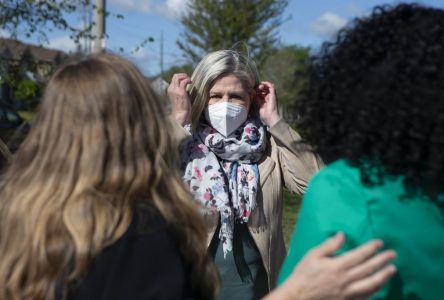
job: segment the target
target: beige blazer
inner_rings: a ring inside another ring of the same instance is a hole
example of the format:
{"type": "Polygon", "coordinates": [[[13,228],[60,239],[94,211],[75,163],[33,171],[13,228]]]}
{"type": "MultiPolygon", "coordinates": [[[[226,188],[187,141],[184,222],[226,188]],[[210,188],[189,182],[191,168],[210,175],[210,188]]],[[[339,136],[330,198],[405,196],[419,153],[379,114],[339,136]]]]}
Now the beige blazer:
{"type": "MultiPolygon", "coordinates": [[[[282,118],[278,123],[268,130],[266,153],[259,163],[260,185],[257,196],[257,207],[249,218],[248,227],[261,255],[268,278],[269,289],[274,288],[280,268],[286,255],[282,226],[283,186],[291,191],[300,194],[304,193],[310,179],[323,165],[319,157],[313,154],[308,148],[296,143],[301,140],[300,135],[289,126],[282,118]]],[[[207,246],[211,242],[219,221],[219,215],[217,214],[204,216],[207,226],[208,233],[207,246]]],[[[175,122],[175,135],[180,140],[189,134],[175,122]]]]}

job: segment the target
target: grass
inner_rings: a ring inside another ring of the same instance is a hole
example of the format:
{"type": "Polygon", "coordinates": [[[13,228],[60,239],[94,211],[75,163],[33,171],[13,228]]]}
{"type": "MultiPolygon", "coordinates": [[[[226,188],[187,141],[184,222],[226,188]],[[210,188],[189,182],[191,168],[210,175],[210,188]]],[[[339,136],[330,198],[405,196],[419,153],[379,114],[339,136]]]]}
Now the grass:
{"type": "Polygon", "coordinates": [[[301,196],[293,194],[286,190],[284,190],[283,198],[283,219],[282,221],[285,244],[288,250],[290,241],[294,228],[297,217],[299,211],[301,196]]]}
{"type": "Polygon", "coordinates": [[[36,113],[35,112],[27,111],[18,111],[18,113],[24,120],[28,121],[32,121],[34,118],[36,113]]]}

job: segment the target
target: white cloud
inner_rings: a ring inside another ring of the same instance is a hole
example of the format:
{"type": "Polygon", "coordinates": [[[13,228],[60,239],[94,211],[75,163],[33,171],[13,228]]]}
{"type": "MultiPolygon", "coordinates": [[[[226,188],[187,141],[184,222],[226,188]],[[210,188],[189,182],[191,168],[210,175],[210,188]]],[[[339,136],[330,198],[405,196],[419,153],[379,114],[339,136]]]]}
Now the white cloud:
{"type": "Polygon", "coordinates": [[[111,0],[110,3],[120,7],[127,10],[132,11],[150,12],[152,9],[151,0],[111,0]]]}
{"type": "Polygon", "coordinates": [[[317,19],[312,23],[311,28],[314,34],[318,35],[322,37],[330,36],[336,33],[336,32],[347,24],[347,20],[331,12],[326,12],[317,19]]]}
{"type": "Polygon", "coordinates": [[[167,0],[166,3],[165,8],[166,6],[167,10],[172,16],[174,18],[180,17],[187,9],[187,6],[188,0],[167,0]]]}
{"type": "Polygon", "coordinates": [[[170,19],[178,19],[185,11],[188,0],[165,0],[161,1],[147,0],[110,0],[110,3],[117,6],[129,11],[135,11],[145,13],[152,13],[160,15],[166,17],[170,19]]]}
{"type": "MultiPolygon", "coordinates": [[[[74,43],[74,41],[68,36],[61,36],[63,37],[54,38],[49,40],[49,42],[47,46],[45,44],[45,47],[56,49],[66,52],[66,53],[73,52],[77,51],[78,47],[78,44],[74,43]]],[[[81,43],[81,47],[83,45],[82,41],[81,43]]]]}

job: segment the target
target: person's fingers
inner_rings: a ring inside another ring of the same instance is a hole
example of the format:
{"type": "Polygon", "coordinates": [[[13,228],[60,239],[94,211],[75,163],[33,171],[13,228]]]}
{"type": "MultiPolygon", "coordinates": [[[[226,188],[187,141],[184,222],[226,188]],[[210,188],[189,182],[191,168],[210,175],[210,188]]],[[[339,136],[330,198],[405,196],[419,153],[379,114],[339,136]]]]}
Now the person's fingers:
{"type": "Polygon", "coordinates": [[[263,89],[263,88],[260,84],[254,89],[253,93],[253,97],[258,104],[262,104],[264,99],[263,99],[265,95],[263,89]]]}
{"type": "Polygon", "coordinates": [[[383,252],[376,255],[363,263],[358,265],[347,272],[347,277],[350,281],[354,281],[368,276],[380,269],[386,265],[396,257],[396,253],[392,250],[387,250],[383,252]]]}
{"type": "Polygon", "coordinates": [[[173,74],[173,77],[181,78],[186,77],[188,77],[188,74],[186,73],[177,73],[173,74]]]}
{"type": "Polygon", "coordinates": [[[262,89],[266,86],[262,83],[264,82],[260,82],[257,86],[258,89],[262,89]]]}
{"type": "Polygon", "coordinates": [[[264,90],[268,91],[271,87],[274,87],[274,84],[268,81],[261,81],[258,86],[258,87],[260,90],[264,90]]]}
{"type": "Polygon", "coordinates": [[[320,257],[330,256],[340,249],[344,242],[345,238],[343,232],[339,232],[334,235],[334,236],[329,238],[326,240],[320,245],[312,250],[312,254],[317,256],[320,257]]]}
{"type": "Polygon", "coordinates": [[[182,88],[186,88],[186,87],[190,82],[191,84],[191,81],[189,77],[184,77],[186,78],[182,78],[179,82],[179,86],[182,88]]]}
{"type": "Polygon", "coordinates": [[[179,85],[179,82],[184,79],[187,78],[188,78],[188,74],[184,73],[175,73],[172,78],[171,83],[176,84],[174,85],[179,85]]]}
{"type": "Polygon", "coordinates": [[[273,87],[274,87],[274,84],[268,81],[261,81],[260,84],[261,85],[268,87],[268,88],[273,87]]]}
{"type": "Polygon", "coordinates": [[[340,261],[343,269],[348,269],[361,263],[365,261],[372,256],[383,246],[383,242],[380,240],[372,240],[354,249],[347,252],[342,255],[337,257],[336,260],[340,261]]]}
{"type": "Polygon", "coordinates": [[[386,282],[396,273],[396,267],[393,265],[389,265],[378,271],[371,276],[365,278],[360,280],[355,281],[346,288],[345,292],[350,298],[354,298],[359,296],[365,298],[371,295],[381,289],[386,282]]]}
{"type": "Polygon", "coordinates": [[[263,95],[264,97],[268,95],[272,96],[268,99],[275,99],[277,104],[277,99],[276,92],[274,84],[268,81],[262,81],[261,84],[265,87],[261,90],[263,91],[263,95]]]}
{"type": "Polygon", "coordinates": [[[266,81],[264,81],[264,83],[267,87],[271,94],[271,92],[274,92],[275,88],[274,84],[270,82],[266,81]]]}

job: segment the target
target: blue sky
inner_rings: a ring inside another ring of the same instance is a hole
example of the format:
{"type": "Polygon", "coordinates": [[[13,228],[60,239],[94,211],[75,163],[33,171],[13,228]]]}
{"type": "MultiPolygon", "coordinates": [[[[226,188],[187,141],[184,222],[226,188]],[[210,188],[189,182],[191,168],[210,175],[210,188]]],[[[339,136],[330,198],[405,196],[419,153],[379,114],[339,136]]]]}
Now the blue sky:
{"type": "MultiPolygon", "coordinates": [[[[185,11],[187,0],[107,0],[107,9],[113,14],[123,14],[124,20],[111,16],[107,18],[106,30],[109,37],[106,42],[106,47],[117,52],[122,46],[125,50],[125,56],[137,64],[144,73],[150,76],[158,74],[160,70],[160,48],[161,35],[163,35],[164,61],[164,69],[185,62],[182,53],[176,45],[176,41],[183,31],[180,21],[180,14],[185,11]],[[133,50],[147,37],[153,37],[155,41],[147,44],[144,48],[136,52],[133,50]]],[[[331,38],[334,33],[351,19],[368,14],[373,6],[384,4],[395,4],[401,2],[390,0],[290,0],[283,17],[285,21],[279,30],[280,39],[283,44],[295,44],[315,48],[320,45],[322,41],[331,38]]],[[[54,32],[49,35],[51,44],[47,47],[60,49],[66,51],[72,51],[75,47],[65,32],[54,32]]],[[[444,8],[444,0],[425,0],[416,2],[431,6],[444,8]]],[[[82,16],[70,16],[72,23],[82,26],[82,16]]],[[[0,31],[0,36],[8,34],[0,31]]],[[[24,41],[32,43],[33,39],[24,41]]]]}

